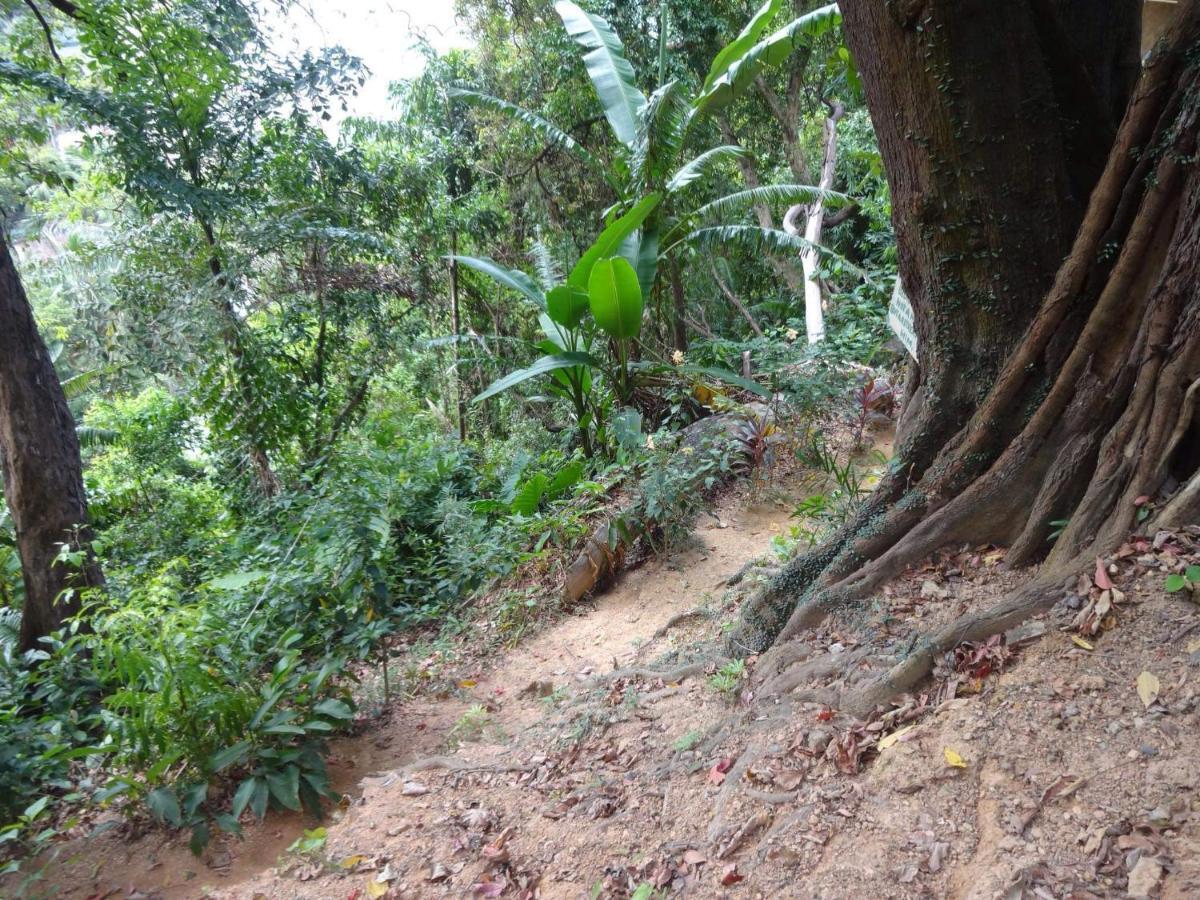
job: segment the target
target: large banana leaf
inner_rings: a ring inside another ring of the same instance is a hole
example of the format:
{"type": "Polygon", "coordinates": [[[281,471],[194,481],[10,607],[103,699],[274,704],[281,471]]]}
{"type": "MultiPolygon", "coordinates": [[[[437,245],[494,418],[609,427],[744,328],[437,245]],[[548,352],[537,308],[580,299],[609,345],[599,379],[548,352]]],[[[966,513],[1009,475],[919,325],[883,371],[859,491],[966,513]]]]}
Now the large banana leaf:
{"type": "Polygon", "coordinates": [[[597,262],[590,275],[588,297],[593,317],[600,328],[608,335],[619,340],[637,337],[640,332],[642,315],[644,307],[641,287],[634,267],[625,258],[618,257],[597,262]]]}
{"type": "Polygon", "coordinates": [[[763,69],[781,63],[798,47],[827,32],[841,23],[841,15],[835,3],[817,9],[799,17],[753,46],[727,68],[697,99],[694,105],[695,115],[712,112],[726,105],[746,90],[763,69]]]}
{"type": "Polygon", "coordinates": [[[546,138],[550,144],[571,151],[598,171],[602,171],[602,167],[592,155],[568,133],[560,129],[552,123],[530,111],[492,95],[463,88],[451,88],[448,93],[451,98],[459,99],[473,106],[489,109],[509,116],[526,125],[546,138]]]}
{"type": "Polygon", "coordinates": [[[716,55],[712,63],[701,89],[701,94],[706,93],[720,77],[726,73],[733,64],[739,60],[756,44],[771,20],[779,10],[781,0],[767,0],[750,20],[739,35],[716,55]]]}
{"type": "Polygon", "coordinates": [[[599,368],[599,362],[589,354],[576,352],[565,352],[560,354],[544,356],[526,368],[512,372],[496,381],[473,399],[472,403],[478,403],[530,379],[561,369],[580,367],[588,367],[599,368]]]}
{"type": "Polygon", "coordinates": [[[737,145],[723,145],[709,149],[680,167],[669,180],[666,185],[666,193],[673,193],[702,177],[705,168],[720,161],[748,157],[750,153],[737,145]]]}
{"type": "Polygon", "coordinates": [[[459,263],[489,276],[502,285],[519,292],[529,299],[540,308],[544,309],[546,305],[545,296],[534,280],[522,272],[505,268],[490,259],[458,255],[450,257],[459,263]]]}
{"type": "Polygon", "coordinates": [[[653,193],[644,198],[630,210],[603,230],[595,242],[582,256],[568,277],[568,283],[583,290],[587,290],[591,271],[597,261],[617,255],[626,238],[638,230],[646,219],[659,203],[662,195],[653,193]]]}
{"type": "Polygon", "coordinates": [[[639,116],[647,100],[637,87],[633,68],[625,56],[622,43],[607,21],[600,17],[587,13],[571,0],[560,0],[555,7],[569,34],[581,46],[589,51],[584,57],[584,62],[605,114],[618,140],[632,150],[636,144],[639,116]]]}

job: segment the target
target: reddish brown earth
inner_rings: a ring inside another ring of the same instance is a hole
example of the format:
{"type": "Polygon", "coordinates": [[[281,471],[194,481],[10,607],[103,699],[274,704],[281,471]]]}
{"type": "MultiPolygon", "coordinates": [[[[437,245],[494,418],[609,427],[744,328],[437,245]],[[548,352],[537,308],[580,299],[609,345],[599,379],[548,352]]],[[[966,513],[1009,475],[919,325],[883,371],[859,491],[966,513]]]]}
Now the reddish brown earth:
{"type": "MultiPolygon", "coordinates": [[[[181,836],[154,834],[132,843],[111,834],[65,848],[39,889],[54,897],[364,898],[485,897],[862,897],[1055,898],[1200,896],[1200,808],[1196,793],[1200,752],[1200,614],[1188,594],[1164,594],[1164,575],[1197,558],[1196,538],[1186,533],[1127,548],[1108,575],[1122,595],[1096,636],[1081,637],[1071,624],[1099,588],[1073,584],[1053,611],[1012,636],[1011,647],[969,648],[943,664],[926,691],[867,723],[855,723],[815,703],[757,697],[753,666],[729,694],[717,690],[703,670],[681,680],[605,674],[645,664],[668,670],[712,648],[757,575],[729,588],[725,583],[789,524],[790,501],[806,488],[786,479],[759,492],[773,503],[734,492],[699,522],[692,546],[634,569],[594,604],[549,625],[501,657],[451,699],[420,699],[399,705],[379,728],[336,747],[332,767],[348,801],[329,821],[323,847],[306,856],[285,852],[305,823],[278,815],[194,859],[181,836]],[[1157,696],[1138,695],[1142,672],[1157,678],[1157,696]],[[677,614],[702,609],[664,631],[677,614]]],[[[809,643],[812,658],[841,653],[856,662],[834,671],[833,681],[859,679],[915,635],[975,604],[994,602],[1029,576],[1006,572],[997,548],[963,548],[898,578],[869,608],[835,615],[809,643]]]]}

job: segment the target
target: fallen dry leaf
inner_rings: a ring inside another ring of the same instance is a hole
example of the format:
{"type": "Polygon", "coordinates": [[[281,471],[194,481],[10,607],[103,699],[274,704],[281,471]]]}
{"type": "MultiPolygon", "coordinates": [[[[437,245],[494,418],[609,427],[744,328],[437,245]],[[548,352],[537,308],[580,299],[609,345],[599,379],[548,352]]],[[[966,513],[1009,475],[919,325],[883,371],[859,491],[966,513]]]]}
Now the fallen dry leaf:
{"type": "Polygon", "coordinates": [[[401,793],[404,796],[420,796],[428,793],[428,788],[419,782],[411,781],[404,784],[401,793]]]}
{"type": "Polygon", "coordinates": [[[736,864],[731,864],[723,867],[720,879],[720,884],[724,886],[730,886],[744,880],[745,876],[738,873],[736,864]]]}
{"type": "Polygon", "coordinates": [[[1088,651],[1093,651],[1095,648],[1093,644],[1076,635],[1071,635],[1072,642],[1077,646],[1088,651]]]}
{"type": "Polygon", "coordinates": [[[1161,687],[1158,677],[1147,671],[1143,671],[1137,678],[1136,685],[1138,694],[1146,708],[1153,704],[1158,697],[1161,687]]]}
{"type": "Polygon", "coordinates": [[[1106,568],[1101,558],[1097,557],[1095,574],[1094,579],[1096,586],[1102,590],[1111,590],[1114,586],[1109,576],[1106,568]]]}
{"type": "Polygon", "coordinates": [[[946,763],[950,766],[956,768],[967,768],[968,762],[957,752],[949,747],[945,747],[943,752],[946,763]]]}
{"type": "Polygon", "coordinates": [[[732,758],[722,758],[709,770],[707,778],[708,782],[717,785],[722,784],[725,779],[726,775],[733,763],[732,758]]]}
{"type": "Polygon", "coordinates": [[[389,891],[389,885],[374,878],[367,881],[366,890],[367,896],[371,898],[381,898],[389,891]]]}
{"type": "Polygon", "coordinates": [[[891,733],[881,738],[878,743],[877,749],[881,752],[900,741],[903,736],[913,731],[917,726],[917,724],[910,724],[891,733]]]}
{"type": "Polygon", "coordinates": [[[368,857],[362,854],[354,854],[343,859],[340,863],[340,867],[344,869],[352,869],[365,861],[368,857]]]}

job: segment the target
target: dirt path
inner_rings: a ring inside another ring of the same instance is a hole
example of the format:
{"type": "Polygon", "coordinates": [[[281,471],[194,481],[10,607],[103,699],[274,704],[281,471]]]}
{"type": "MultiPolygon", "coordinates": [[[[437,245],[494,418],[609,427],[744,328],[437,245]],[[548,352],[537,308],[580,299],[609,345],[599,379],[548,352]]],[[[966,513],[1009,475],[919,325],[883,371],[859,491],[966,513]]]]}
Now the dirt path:
{"type": "MultiPolygon", "coordinates": [[[[352,806],[327,824],[329,845],[337,844],[348,821],[362,823],[369,810],[362,804],[363,793],[395,780],[388,774],[418,759],[453,752],[458,743],[458,758],[482,760],[504,757],[514,739],[554,712],[556,699],[568,697],[594,674],[639,661],[639,651],[662,651],[664,640],[647,643],[674,616],[711,603],[715,615],[727,579],[751,559],[768,551],[770,538],[787,528],[793,504],[788,501],[787,484],[769,486],[762,493],[774,500],[750,499],[745,485],[723,497],[713,511],[702,514],[689,544],[677,553],[648,561],[621,576],[607,592],[494,660],[494,667],[477,674],[463,697],[418,700],[395,706],[386,722],[361,737],[335,742],[329,768],[336,788],[351,798],[352,806]]],[[[59,856],[39,889],[51,896],[155,896],[168,900],[209,896],[215,890],[228,897],[250,897],[262,892],[264,875],[286,858],[285,849],[313,823],[296,814],[272,814],[263,825],[250,827],[244,840],[217,839],[201,860],[191,855],[184,838],[155,834],[130,843],[112,835],[74,843],[59,856]]]]}
{"type": "MultiPolygon", "coordinates": [[[[942,661],[932,680],[885,718],[859,722],[800,698],[755,699],[760,682],[753,666],[725,692],[709,672],[672,684],[655,677],[596,678],[615,669],[714,646],[743,596],[725,582],[787,525],[791,504],[751,504],[743,494],[727,496],[698,526],[694,546],[629,572],[596,604],[543,629],[474,678],[462,697],[406,704],[385,726],[339,747],[332,766],[352,800],[331,818],[322,845],[306,856],[284,853],[303,823],[274,816],[242,841],[217,844],[202,863],[189,856],[181,840],[99,838],[56,871],[54,896],[324,900],[330,898],[538,897],[547,899],[688,897],[955,898],[962,900],[1090,900],[1111,897],[1184,898],[1200,896],[1200,612],[1188,594],[1164,594],[1165,573],[1200,562],[1200,530],[1130,547],[1107,571],[1122,594],[1097,634],[1082,639],[1070,624],[1099,589],[1065,585],[1059,603],[1002,647],[968,647],[942,661]],[[651,641],[671,618],[700,606],[708,610],[651,641]]],[[[951,549],[893,581],[871,605],[838,613],[808,638],[814,657],[855,659],[832,677],[852,681],[904,651],[920,632],[1017,589],[1029,575],[1004,571],[1002,550],[987,547],[951,549]]]]}

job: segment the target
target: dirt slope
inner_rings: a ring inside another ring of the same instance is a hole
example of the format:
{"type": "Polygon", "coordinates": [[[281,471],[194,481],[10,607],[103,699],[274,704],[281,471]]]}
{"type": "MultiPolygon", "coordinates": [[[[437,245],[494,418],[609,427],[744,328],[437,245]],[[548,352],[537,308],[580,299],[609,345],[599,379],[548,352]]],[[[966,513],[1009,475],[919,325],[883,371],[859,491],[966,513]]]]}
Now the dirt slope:
{"type": "MultiPolygon", "coordinates": [[[[1124,595],[1098,635],[1075,641],[1066,630],[1087,600],[1090,584],[1065,586],[1060,604],[1037,624],[1012,636],[1014,648],[976,648],[947,663],[923,695],[909,698],[885,718],[856,724],[815,703],[755,697],[759,681],[750,676],[721,693],[704,671],[678,681],[631,674],[613,679],[605,673],[651,662],[670,670],[718,638],[744,592],[724,585],[787,524],[789,508],[731,496],[698,526],[695,546],[627,573],[595,606],[545,629],[479,675],[466,697],[407,705],[384,729],[342,747],[336,763],[341,784],[364,786],[329,825],[324,846],[306,858],[284,853],[300,823],[273,818],[242,842],[219,845],[200,863],[179,842],[100,843],[59,869],[57,896],[273,898],[527,896],[561,898],[646,896],[859,898],[863,897],[1052,898],[1200,896],[1200,833],[1195,789],[1200,753],[1197,608],[1187,597],[1162,593],[1164,572],[1197,557],[1193,537],[1168,538],[1154,551],[1140,545],[1115,562],[1111,577],[1124,595]],[[1139,675],[1149,672],[1158,690],[1139,697],[1139,675]],[[661,630],[699,606],[706,611],[661,630]]],[[[1024,579],[1004,570],[1001,550],[973,548],[942,556],[893,583],[871,610],[831,620],[809,647],[814,659],[855,659],[832,676],[853,681],[911,642],[913,635],[975,603],[993,602],[1024,579]]]]}

